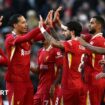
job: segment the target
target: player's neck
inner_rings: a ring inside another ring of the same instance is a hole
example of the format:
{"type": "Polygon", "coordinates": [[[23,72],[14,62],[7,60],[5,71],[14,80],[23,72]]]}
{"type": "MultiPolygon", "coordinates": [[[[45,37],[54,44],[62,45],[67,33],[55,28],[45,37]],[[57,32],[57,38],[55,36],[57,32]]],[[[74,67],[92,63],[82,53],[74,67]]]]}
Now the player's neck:
{"type": "Polygon", "coordinates": [[[21,35],[21,33],[14,29],[15,30],[11,31],[17,35],[21,35]]]}
{"type": "Polygon", "coordinates": [[[97,35],[98,34],[103,32],[101,30],[97,30],[94,34],[93,36],[97,35]]]}
{"type": "Polygon", "coordinates": [[[46,49],[47,49],[51,46],[49,44],[45,44],[44,47],[46,49]]]}

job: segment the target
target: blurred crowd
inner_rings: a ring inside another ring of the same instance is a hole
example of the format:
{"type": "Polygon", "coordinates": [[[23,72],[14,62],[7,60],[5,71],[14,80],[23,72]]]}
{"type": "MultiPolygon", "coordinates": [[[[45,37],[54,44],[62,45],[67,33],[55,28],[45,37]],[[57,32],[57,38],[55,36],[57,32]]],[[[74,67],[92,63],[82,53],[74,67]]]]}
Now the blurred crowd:
{"type": "MultiPolygon", "coordinates": [[[[86,32],[87,32],[87,28],[88,22],[91,16],[92,17],[96,15],[99,15],[105,18],[105,0],[0,0],[0,15],[2,15],[4,16],[2,28],[1,26],[0,31],[0,48],[1,48],[5,50],[4,46],[4,42],[6,34],[11,31],[11,29],[8,25],[8,21],[11,15],[18,13],[19,13],[25,16],[27,20],[29,28],[29,30],[33,29],[34,27],[38,26],[38,22],[39,18],[38,15],[41,14],[43,18],[46,18],[48,11],[52,9],[54,10],[58,8],[59,5],[61,5],[63,6],[63,10],[61,13],[61,19],[63,23],[64,24],[65,24],[71,20],[76,20],[81,22],[83,26],[83,31],[86,32]]],[[[37,44],[36,42],[34,46],[33,44],[32,53],[32,58],[31,62],[32,66],[35,62],[37,62],[36,58],[37,56],[37,50],[42,46],[40,41],[37,44]]],[[[5,85],[4,81],[5,69],[0,67],[0,85],[1,89],[4,89],[5,85]]],[[[36,76],[32,76],[32,80],[36,80],[37,78],[37,74],[36,76]]],[[[35,87],[37,86],[37,82],[38,81],[34,82],[35,87]]]]}

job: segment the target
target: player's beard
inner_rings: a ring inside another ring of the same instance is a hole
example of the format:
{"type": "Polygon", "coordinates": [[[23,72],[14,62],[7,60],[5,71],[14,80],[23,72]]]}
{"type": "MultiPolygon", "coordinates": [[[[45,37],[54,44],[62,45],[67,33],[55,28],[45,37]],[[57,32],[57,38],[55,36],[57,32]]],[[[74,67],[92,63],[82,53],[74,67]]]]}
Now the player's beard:
{"type": "Polygon", "coordinates": [[[95,31],[97,30],[93,29],[88,32],[91,34],[95,34],[97,32],[95,31]]]}
{"type": "Polygon", "coordinates": [[[64,39],[66,40],[70,40],[71,38],[71,36],[69,35],[64,39]]]}

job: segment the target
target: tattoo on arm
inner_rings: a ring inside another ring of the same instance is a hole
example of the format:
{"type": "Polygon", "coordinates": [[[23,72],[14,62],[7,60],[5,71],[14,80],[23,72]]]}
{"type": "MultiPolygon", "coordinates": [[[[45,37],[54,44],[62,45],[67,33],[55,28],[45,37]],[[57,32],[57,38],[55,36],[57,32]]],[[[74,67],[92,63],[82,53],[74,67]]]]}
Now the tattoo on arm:
{"type": "Polygon", "coordinates": [[[46,30],[43,34],[46,40],[55,46],[59,48],[64,49],[64,48],[63,44],[59,41],[58,41],[51,36],[46,30]]]}
{"type": "Polygon", "coordinates": [[[51,28],[50,31],[51,31],[51,35],[57,40],[59,41],[59,38],[57,33],[55,29],[53,28],[51,28]]]}

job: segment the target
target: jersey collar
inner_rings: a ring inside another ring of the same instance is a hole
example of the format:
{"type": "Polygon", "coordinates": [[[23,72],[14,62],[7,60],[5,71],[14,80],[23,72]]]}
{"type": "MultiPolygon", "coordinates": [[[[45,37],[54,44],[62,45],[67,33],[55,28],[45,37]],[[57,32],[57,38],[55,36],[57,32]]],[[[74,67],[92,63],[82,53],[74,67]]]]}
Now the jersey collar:
{"type": "Polygon", "coordinates": [[[100,33],[95,34],[92,38],[93,39],[99,36],[102,36],[104,34],[100,32],[100,33]]]}
{"type": "Polygon", "coordinates": [[[16,33],[13,31],[12,30],[12,34],[15,38],[16,37],[16,33]]]}

